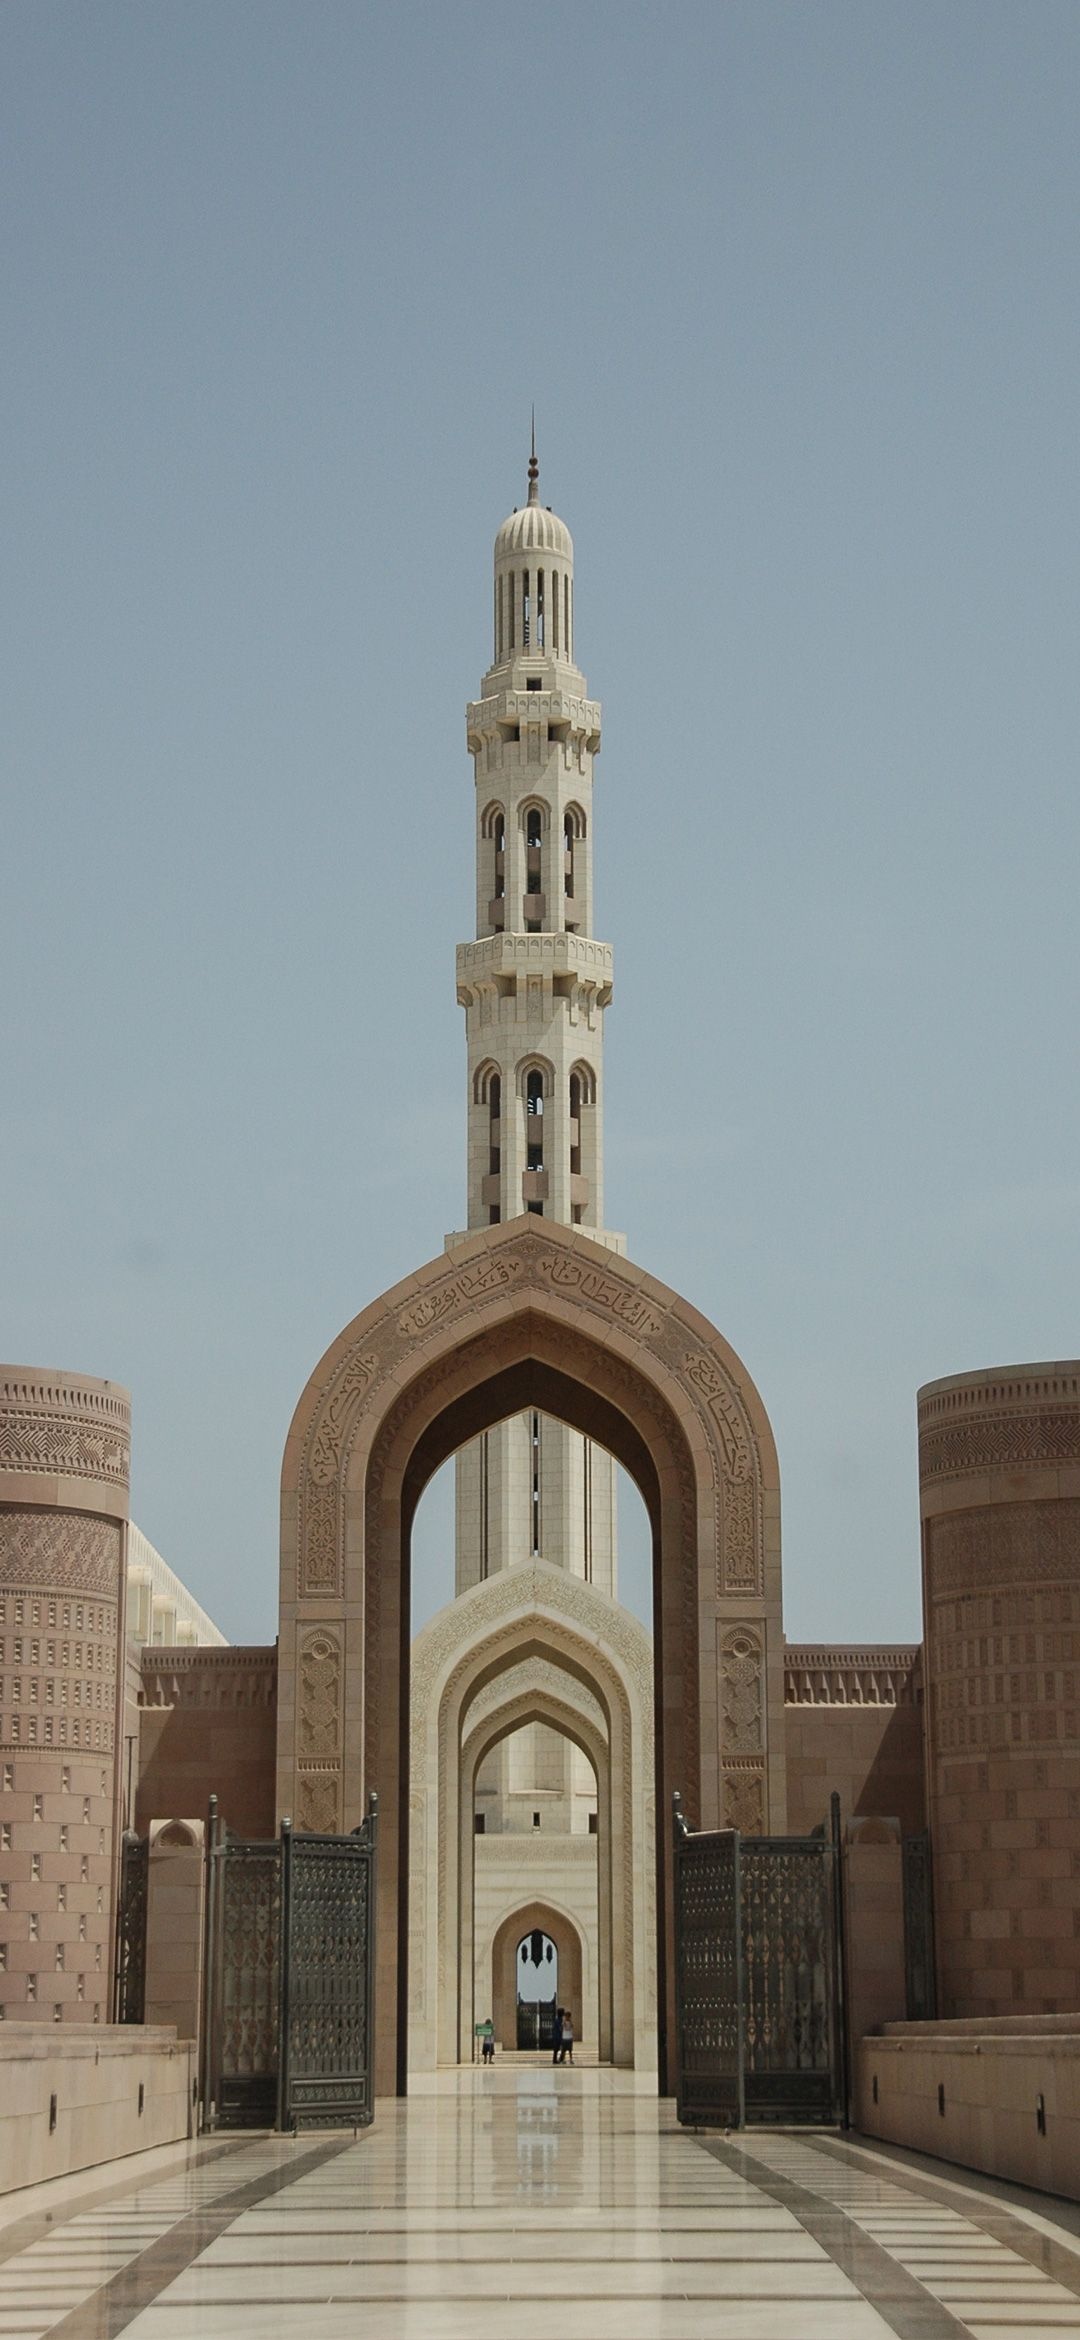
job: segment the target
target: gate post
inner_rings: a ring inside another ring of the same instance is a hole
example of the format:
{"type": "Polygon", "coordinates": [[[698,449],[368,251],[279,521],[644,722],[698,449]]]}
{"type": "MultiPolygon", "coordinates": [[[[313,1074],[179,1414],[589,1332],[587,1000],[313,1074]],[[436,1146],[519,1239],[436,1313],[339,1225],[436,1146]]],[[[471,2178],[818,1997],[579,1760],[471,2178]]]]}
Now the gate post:
{"type": "Polygon", "coordinates": [[[739,2130],[745,2125],[745,1969],[743,1935],[741,1841],[738,1830],[693,1833],[688,1829],[677,1790],[673,1797],[673,1858],[675,1986],[675,2067],[677,2118],[684,2125],[718,2125],[739,2130]]]}
{"type": "Polygon", "coordinates": [[[199,2062],[199,2131],[211,2130],[216,2124],[211,2091],[214,2066],[212,2050],[216,2000],[216,1967],[219,1921],[218,1909],[220,1864],[218,1857],[220,1822],[218,1796],[212,1792],[208,1800],[208,1813],[205,1840],[204,1939],[199,2062]]]}
{"type": "MultiPolygon", "coordinates": [[[[369,1791],[367,1817],[355,1833],[365,1833],[370,1852],[368,1879],[369,1909],[365,2009],[365,2028],[367,2044],[368,2069],[371,2077],[370,2092],[370,2118],[374,2117],[375,2033],[375,1974],[377,1931],[378,1823],[378,1794],[374,1788],[369,1791]]],[[[407,1990],[407,1973],[403,1979],[403,1987],[407,1990]]]]}
{"type": "Polygon", "coordinates": [[[291,1982],[291,1921],[293,1836],[291,1817],[287,1815],[282,1818],[280,1833],[281,1861],[279,1960],[279,2045],[276,2127],[279,2132],[286,2130],[289,2099],[289,2038],[291,1982]]]}
{"type": "Polygon", "coordinates": [[[834,1956],[834,2017],[836,2029],[836,2054],[835,2058],[836,2092],[839,2102],[833,2106],[844,2129],[850,2127],[850,2063],[848,2033],[846,1951],[846,1919],[841,1818],[841,1798],[835,1789],[830,1796],[830,1837],[832,1852],[832,1885],[834,1956]]]}

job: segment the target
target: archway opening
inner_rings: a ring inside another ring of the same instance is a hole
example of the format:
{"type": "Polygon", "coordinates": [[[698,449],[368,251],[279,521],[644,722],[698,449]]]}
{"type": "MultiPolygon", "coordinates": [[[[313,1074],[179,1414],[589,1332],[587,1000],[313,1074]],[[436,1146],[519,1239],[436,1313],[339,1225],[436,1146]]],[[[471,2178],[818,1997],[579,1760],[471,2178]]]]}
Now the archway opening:
{"type": "MultiPolygon", "coordinates": [[[[483,1634],[492,1602],[502,1617],[502,1638],[490,1668],[460,1711],[459,1736],[410,1737],[409,2070],[469,2059],[492,2002],[491,1943],[510,1909],[542,1899],[574,1927],[575,2023],[591,2061],[655,2064],[655,1964],[627,1937],[630,1877],[612,1874],[634,1842],[640,1869],[646,1833],[645,1801],[652,1796],[652,1653],[640,1612],[652,1613],[643,1578],[651,1562],[652,1526],[638,1489],[608,1450],[559,1419],[530,1412],[501,1419],[432,1470],[415,1508],[410,1554],[413,1632],[409,1666],[419,1663],[422,1704],[434,1644],[462,1653],[483,1634]],[[588,1604],[573,1654],[552,1652],[543,1619],[517,1613],[514,1588],[538,1569],[543,1592],[557,1568],[571,1599],[588,1604]],[[633,1731],[619,1718],[620,1769],[612,1788],[609,1661],[599,1662],[594,1642],[620,1629],[635,1667],[633,1731]],[[461,1882],[452,1925],[445,1912],[444,1867],[456,1855],[461,1882]],[[620,1534],[629,1548],[632,1607],[620,1601],[620,1534]],[[416,1941],[434,1926],[438,1937],[438,1968],[425,1968],[416,1941]],[[539,1484],[543,1550],[532,1529],[539,1484]],[[445,1794],[449,1773],[457,1773],[455,1798],[445,1794]],[[613,1791],[627,1806],[612,1820],[613,1791]],[[624,2003],[614,2008],[616,1969],[624,2003]],[[464,1642],[455,1617],[468,1619],[464,1642]]],[[[516,2024],[503,2022],[497,2034],[501,2049],[514,2049],[516,2024]]],[[[503,1991],[500,2003],[513,2009],[514,1993],[503,1991]]]]}
{"type": "Polygon", "coordinates": [[[493,1425],[530,1409],[567,1425],[614,1454],[637,1483],[648,1512],[652,1540],[655,1830],[646,1859],[656,1881],[655,1971],[663,2085],[673,2013],[671,1792],[680,1789],[691,1826],[718,1826],[737,1796],[748,1826],[783,1828],[779,1502],[775,1447],[754,1383],[720,1336],[674,1293],[568,1228],[524,1218],[464,1239],[379,1300],[340,1335],[310,1379],[292,1423],[283,1469],[278,1805],[308,1827],[355,1826],[368,1786],[378,1786],[382,1811],[376,1961],[377,2093],[405,2087],[409,2002],[409,1922],[410,1534],[417,1503],[446,1457],[493,1425]],[[745,1727],[732,1712],[720,1660],[722,1633],[737,1623],[750,1631],[760,1693],[745,1727]]]}

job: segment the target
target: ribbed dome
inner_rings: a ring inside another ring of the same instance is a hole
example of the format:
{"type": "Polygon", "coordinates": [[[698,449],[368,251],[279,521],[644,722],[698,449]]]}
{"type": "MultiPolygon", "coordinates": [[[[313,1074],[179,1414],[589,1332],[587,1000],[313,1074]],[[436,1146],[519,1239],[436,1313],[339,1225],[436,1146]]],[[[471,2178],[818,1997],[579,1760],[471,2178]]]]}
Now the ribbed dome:
{"type": "Polygon", "coordinates": [[[569,530],[561,519],[537,502],[530,502],[512,514],[504,521],[497,534],[494,549],[495,559],[537,551],[552,553],[569,562],[573,561],[573,544],[569,530]]]}

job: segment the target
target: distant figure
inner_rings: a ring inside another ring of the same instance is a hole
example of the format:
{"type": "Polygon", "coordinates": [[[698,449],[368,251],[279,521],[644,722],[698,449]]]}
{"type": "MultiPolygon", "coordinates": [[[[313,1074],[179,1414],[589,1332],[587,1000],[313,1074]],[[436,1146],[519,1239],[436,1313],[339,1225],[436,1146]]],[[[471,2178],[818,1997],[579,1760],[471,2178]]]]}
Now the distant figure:
{"type": "Polygon", "coordinates": [[[562,2050],[564,2015],[563,2009],[556,2007],[553,2025],[552,2039],[553,2049],[552,2062],[557,2065],[562,2059],[562,2050]]]}
{"type": "Polygon", "coordinates": [[[561,2064],[567,2060],[573,2065],[574,2030],[573,2017],[569,2010],[562,2011],[558,2060],[561,2064]]]}
{"type": "Polygon", "coordinates": [[[490,2063],[494,2061],[495,2047],[493,2020],[489,2017],[484,2024],[482,2040],[482,2058],[485,2063],[490,2063]]]}

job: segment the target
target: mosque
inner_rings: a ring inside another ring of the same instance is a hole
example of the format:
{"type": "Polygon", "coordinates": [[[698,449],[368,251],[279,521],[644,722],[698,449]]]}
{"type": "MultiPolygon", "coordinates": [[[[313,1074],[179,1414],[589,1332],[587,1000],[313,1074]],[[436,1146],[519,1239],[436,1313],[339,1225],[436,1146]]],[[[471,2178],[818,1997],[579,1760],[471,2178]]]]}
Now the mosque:
{"type": "Polygon", "coordinates": [[[678,1858],[669,1818],[677,1791],[692,1832],[735,1832],[744,1845],[834,1838],[846,1957],[845,2022],[859,2125],[897,2135],[885,2048],[965,2024],[996,2038],[1035,2016],[1067,2033],[1080,1989],[1080,1362],[1017,1365],[938,1380],[918,1393],[923,1642],[905,1647],[791,1645],[783,1634],[779,1463],[765,1406],[745,1365],[694,1306],[634,1264],[603,1213],[604,1016],[613,996],[613,949],[594,935],[595,772],[602,713],[577,662],[571,532],[542,500],[534,450],[525,497],[495,535],[491,661],[465,719],[475,779],[476,931],[456,952],[466,1032],[467,1227],[339,1333],[300,1394],[282,1460],[279,1636],[273,1647],[228,1646],[128,1520],[130,1400],[115,1384],[64,1371],[0,1368],[0,2015],[13,2030],[52,2025],[56,2053],[134,2023],[197,2039],[208,1950],[204,1852],[211,1797],[217,1842],[268,1845],[287,1818],[297,1840],[349,1837],[379,1793],[378,1894],[371,1949],[375,2095],[407,2092],[410,2077],[467,2062],[488,2016],[503,2058],[548,2053],[556,2006],[572,2009],[580,2055],[675,2086],[679,2016],[678,1858]],[[455,1598],[413,1636],[409,1616],[409,1533],[424,1487],[455,1456],[455,1598]],[[615,1466],[635,1480],[650,1520],[654,1593],[652,1633],[619,1601],[615,1466]]]}

